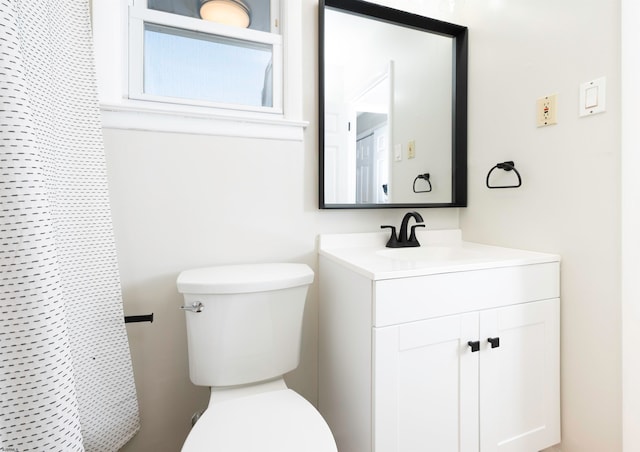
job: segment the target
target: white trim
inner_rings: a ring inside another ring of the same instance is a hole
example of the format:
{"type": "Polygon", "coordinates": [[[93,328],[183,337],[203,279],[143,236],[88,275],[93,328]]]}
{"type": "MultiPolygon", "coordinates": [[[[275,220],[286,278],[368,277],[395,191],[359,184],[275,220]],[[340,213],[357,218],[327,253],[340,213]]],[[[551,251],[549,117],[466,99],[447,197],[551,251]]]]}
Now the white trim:
{"type": "MultiPolygon", "coordinates": [[[[257,138],[292,140],[302,141],[304,129],[308,124],[302,117],[302,49],[301,6],[299,0],[280,0],[281,12],[279,19],[279,29],[282,36],[275,36],[282,44],[274,47],[274,66],[280,60],[284,69],[278,74],[274,70],[274,106],[278,109],[268,113],[262,112],[238,111],[154,101],[129,99],[128,75],[129,29],[128,10],[133,1],[125,0],[93,0],[92,11],[99,99],[105,128],[157,131],[257,138]],[[278,81],[275,77],[281,77],[282,83],[276,88],[278,81]]],[[[267,36],[271,34],[249,30],[252,34],[257,33],[267,36]]],[[[210,23],[201,26],[209,27],[210,23]]]]}
{"type": "MultiPolygon", "coordinates": [[[[128,85],[128,93],[124,97],[140,99],[140,94],[144,93],[144,58],[140,56],[144,55],[144,22],[141,18],[130,15],[128,27],[128,63],[127,67],[128,85]]],[[[130,6],[129,11],[131,15],[132,8],[130,6]]]]}
{"type": "Polygon", "coordinates": [[[214,35],[228,37],[234,39],[271,44],[276,44],[280,43],[282,38],[279,34],[242,28],[210,22],[190,17],[182,16],[166,12],[135,7],[129,7],[129,17],[156,24],[169,26],[187,30],[192,30],[214,35]]]}
{"type": "Polygon", "coordinates": [[[638,344],[640,344],[640,288],[637,283],[640,270],[640,236],[638,232],[640,225],[640,181],[637,176],[637,169],[640,165],[640,131],[638,127],[639,114],[637,110],[637,104],[640,99],[640,86],[637,81],[640,76],[640,63],[637,56],[640,49],[640,31],[637,26],[637,18],[640,13],[640,4],[635,0],[622,0],[620,5],[621,79],[621,219],[621,260],[622,384],[622,451],[627,452],[635,452],[640,450],[640,432],[637,427],[640,420],[640,359],[638,355],[638,344]]]}
{"type": "Polygon", "coordinates": [[[280,34],[281,27],[280,0],[271,0],[271,4],[270,17],[271,20],[270,27],[271,32],[280,34]]]}
{"type": "Polygon", "coordinates": [[[92,0],[92,16],[93,36],[96,70],[98,81],[98,94],[100,102],[107,101],[113,102],[125,98],[128,90],[128,69],[127,65],[128,47],[128,20],[127,16],[128,4],[127,0],[92,0]]]}
{"type": "Polygon", "coordinates": [[[224,136],[302,141],[304,129],[309,123],[305,121],[296,121],[275,117],[274,118],[245,116],[215,115],[210,112],[200,112],[196,109],[189,109],[185,108],[180,111],[176,108],[163,109],[155,106],[150,107],[148,102],[129,102],[113,104],[101,103],[102,123],[104,129],[122,129],[224,136]]]}
{"type": "Polygon", "coordinates": [[[283,39],[283,51],[284,65],[283,76],[284,78],[282,86],[284,87],[283,100],[284,118],[290,120],[302,120],[303,115],[302,90],[302,25],[301,0],[280,0],[281,9],[280,22],[280,28],[283,39]]]}

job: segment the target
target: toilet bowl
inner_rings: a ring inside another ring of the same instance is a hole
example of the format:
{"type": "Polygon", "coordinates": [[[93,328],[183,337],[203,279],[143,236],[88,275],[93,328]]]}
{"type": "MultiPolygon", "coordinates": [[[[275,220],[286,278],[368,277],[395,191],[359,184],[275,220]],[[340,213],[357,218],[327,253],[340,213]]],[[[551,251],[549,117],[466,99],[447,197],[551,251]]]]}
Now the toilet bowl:
{"type": "Polygon", "coordinates": [[[211,267],[185,271],[178,276],[177,285],[185,300],[184,309],[186,314],[190,377],[193,384],[212,387],[209,405],[190,432],[182,448],[182,452],[337,452],[335,441],[325,421],[316,409],[301,396],[286,386],[283,375],[297,367],[299,363],[302,318],[308,287],[313,280],[313,271],[305,264],[258,264],[211,267]]]}
{"type": "Polygon", "coordinates": [[[239,395],[230,399],[215,401],[216,392],[212,391],[211,402],[188,436],[182,448],[183,452],[207,451],[224,452],[228,451],[261,452],[337,452],[334,439],[325,421],[314,407],[300,395],[286,387],[283,380],[277,380],[282,386],[249,395],[239,395]]]}

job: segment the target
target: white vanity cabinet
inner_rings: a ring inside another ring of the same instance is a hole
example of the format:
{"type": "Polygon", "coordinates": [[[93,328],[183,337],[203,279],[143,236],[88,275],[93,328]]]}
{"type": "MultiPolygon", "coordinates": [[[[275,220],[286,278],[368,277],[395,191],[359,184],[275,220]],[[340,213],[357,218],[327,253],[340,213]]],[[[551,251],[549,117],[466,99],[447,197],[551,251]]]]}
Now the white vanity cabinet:
{"type": "Polygon", "coordinates": [[[373,329],[374,359],[373,385],[374,441],[376,451],[536,451],[559,442],[558,393],[558,299],[552,299],[484,311],[468,313],[373,329]],[[477,341],[479,349],[474,353],[468,343],[477,341]],[[488,339],[497,344],[494,349],[488,339]]]}
{"type": "Polygon", "coordinates": [[[431,266],[418,272],[415,265],[396,264],[396,272],[378,272],[357,265],[337,253],[321,249],[320,270],[319,408],[332,429],[340,452],[535,452],[560,442],[559,343],[559,260],[557,256],[531,253],[531,259],[513,257],[517,250],[509,250],[509,259],[488,259],[489,264],[431,266]]]}

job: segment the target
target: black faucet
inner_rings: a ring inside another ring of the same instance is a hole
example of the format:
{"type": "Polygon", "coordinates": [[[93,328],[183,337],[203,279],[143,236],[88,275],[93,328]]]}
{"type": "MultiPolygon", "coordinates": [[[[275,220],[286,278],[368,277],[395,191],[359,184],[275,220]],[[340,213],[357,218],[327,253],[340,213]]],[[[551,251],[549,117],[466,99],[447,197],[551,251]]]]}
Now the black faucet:
{"type": "Polygon", "coordinates": [[[425,227],[422,216],[418,212],[412,211],[414,212],[408,212],[403,218],[401,224],[399,235],[396,237],[396,230],[395,226],[386,225],[382,225],[381,228],[391,228],[391,235],[385,247],[395,248],[406,247],[419,247],[420,245],[416,237],[415,229],[418,227],[425,227]],[[417,223],[411,227],[409,238],[407,235],[408,223],[411,217],[415,219],[417,223]]]}

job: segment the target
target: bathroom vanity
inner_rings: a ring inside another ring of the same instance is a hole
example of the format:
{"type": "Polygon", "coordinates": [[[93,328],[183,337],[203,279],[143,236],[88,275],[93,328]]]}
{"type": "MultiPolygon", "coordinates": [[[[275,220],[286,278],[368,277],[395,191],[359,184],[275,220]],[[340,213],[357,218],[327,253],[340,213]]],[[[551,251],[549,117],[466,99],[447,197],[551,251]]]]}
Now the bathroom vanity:
{"type": "Polygon", "coordinates": [[[320,235],[319,243],[320,322],[319,345],[319,408],[333,432],[340,452],[498,452],[535,452],[560,442],[559,256],[462,242],[460,230],[419,232],[420,248],[385,249],[388,233],[320,235]]]}

